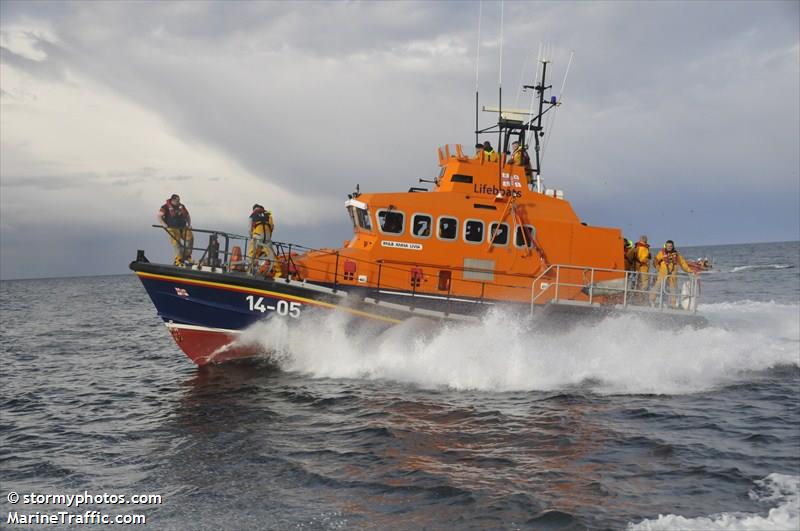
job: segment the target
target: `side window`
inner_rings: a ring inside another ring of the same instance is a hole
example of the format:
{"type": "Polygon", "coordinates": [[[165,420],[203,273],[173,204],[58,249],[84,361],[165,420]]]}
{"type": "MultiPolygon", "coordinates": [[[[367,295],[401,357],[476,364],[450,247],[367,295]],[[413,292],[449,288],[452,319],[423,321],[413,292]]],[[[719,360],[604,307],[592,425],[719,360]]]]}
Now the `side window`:
{"type": "Polygon", "coordinates": [[[515,240],[515,245],[518,247],[532,247],[532,243],[535,236],[535,229],[532,225],[528,225],[520,226],[518,225],[516,229],[515,240]],[[524,229],[524,235],[522,234],[524,229]]]}
{"type": "Polygon", "coordinates": [[[369,215],[367,211],[359,208],[360,209],[356,209],[356,213],[358,221],[360,227],[366,230],[372,230],[370,219],[369,215]]]}
{"type": "Polygon", "coordinates": [[[467,242],[474,243],[480,243],[483,241],[484,231],[484,223],[479,220],[466,220],[464,227],[464,238],[467,242]]]}
{"type": "Polygon", "coordinates": [[[456,218],[448,217],[440,217],[438,221],[438,238],[445,240],[456,240],[458,233],[458,221],[456,218]]]}
{"type": "Polygon", "coordinates": [[[505,223],[499,223],[495,222],[490,225],[489,241],[496,245],[507,245],[509,238],[509,225],[505,223]]]}
{"type": "Polygon", "coordinates": [[[353,224],[354,229],[356,226],[356,221],[354,212],[355,208],[356,207],[350,206],[346,208],[353,224]]]}
{"type": "Polygon", "coordinates": [[[402,233],[404,228],[404,215],[402,212],[394,210],[379,210],[377,213],[377,217],[380,230],[385,233],[398,234],[402,233]]]}
{"type": "Polygon", "coordinates": [[[415,214],[412,219],[412,235],[419,238],[427,238],[431,236],[432,230],[432,220],[431,216],[423,214],[415,214]]]}

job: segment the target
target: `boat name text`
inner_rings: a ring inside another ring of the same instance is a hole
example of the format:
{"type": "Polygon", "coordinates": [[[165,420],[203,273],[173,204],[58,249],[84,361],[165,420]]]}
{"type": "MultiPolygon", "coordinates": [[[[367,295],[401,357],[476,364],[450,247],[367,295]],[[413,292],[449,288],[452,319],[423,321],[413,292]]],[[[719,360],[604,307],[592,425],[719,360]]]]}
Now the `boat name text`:
{"type": "Polygon", "coordinates": [[[424,245],[417,243],[384,240],[380,242],[382,247],[395,248],[413,250],[422,250],[424,245]]]}
{"type": "Polygon", "coordinates": [[[275,306],[265,305],[263,296],[256,298],[252,295],[249,295],[244,298],[249,304],[249,310],[264,313],[268,311],[273,311],[282,316],[289,316],[293,318],[299,318],[302,304],[294,301],[278,300],[275,306]]]}

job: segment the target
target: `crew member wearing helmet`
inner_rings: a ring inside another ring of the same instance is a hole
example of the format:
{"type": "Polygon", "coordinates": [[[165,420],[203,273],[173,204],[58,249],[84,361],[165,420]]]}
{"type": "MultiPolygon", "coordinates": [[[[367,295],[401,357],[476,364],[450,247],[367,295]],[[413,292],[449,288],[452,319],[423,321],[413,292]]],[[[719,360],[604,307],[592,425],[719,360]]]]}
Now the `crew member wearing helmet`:
{"type": "Polygon", "coordinates": [[[659,251],[654,261],[654,264],[658,272],[658,276],[650,296],[651,303],[654,302],[664,282],[664,291],[670,293],[670,303],[673,307],[677,307],[677,278],[678,268],[682,269],[689,274],[693,272],[683,257],[675,248],[673,240],[667,240],[663,249],[659,251]]]}
{"type": "Polygon", "coordinates": [[[188,211],[185,206],[181,203],[178,194],[172,194],[160,208],[157,217],[159,224],[164,227],[169,235],[171,243],[175,251],[174,265],[179,266],[192,265],[191,255],[193,246],[193,234],[191,230],[191,219],[188,211]]]}
{"type": "Polygon", "coordinates": [[[274,224],[271,212],[267,210],[260,204],[254,204],[252,208],[252,212],[249,217],[250,221],[250,233],[251,241],[249,253],[251,273],[255,271],[258,266],[259,271],[265,274],[273,267],[276,258],[272,249],[272,243],[271,239],[274,228],[274,224]],[[261,260],[262,256],[267,259],[261,260]]]}
{"type": "Polygon", "coordinates": [[[634,271],[635,267],[635,249],[632,240],[628,239],[624,239],[624,261],[625,271],[634,271]]]}

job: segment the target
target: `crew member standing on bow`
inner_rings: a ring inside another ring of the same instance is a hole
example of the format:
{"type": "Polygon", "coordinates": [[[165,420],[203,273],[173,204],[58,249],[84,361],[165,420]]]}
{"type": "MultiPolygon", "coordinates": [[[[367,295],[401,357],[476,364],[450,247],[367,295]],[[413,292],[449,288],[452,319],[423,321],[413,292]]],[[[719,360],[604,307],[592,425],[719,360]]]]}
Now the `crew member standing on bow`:
{"type": "Polygon", "coordinates": [[[193,234],[191,230],[191,219],[188,211],[185,206],[180,202],[180,198],[177,194],[173,194],[161,207],[157,216],[159,224],[163,226],[169,235],[171,243],[175,251],[174,265],[178,266],[191,265],[192,261],[191,257],[193,245],[193,234]]]}
{"type": "Polygon", "coordinates": [[[276,258],[272,249],[272,243],[271,239],[274,228],[274,224],[271,212],[267,210],[260,204],[254,204],[252,208],[252,212],[250,216],[250,236],[252,240],[249,253],[251,274],[254,272],[259,265],[259,272],[266,274],[274,266],[276,258]],[[265,261],[259,260],[265,256],[265,261]]]}
{"type": "Polygon", "coordinates": [[[693,272],[683,257],[675,248],[673,240],[667,240],[663,249],[657,255],[654,261],[654,265],[658,272],[657,280],[651,292],[650,301],[654,302],[663,285],[664,292],[670,293],[670,303],[673,307],[677,306],[677,278],[678,268],[682,269],[689,274],[693,272]]]}
{"type": "MultiPolygon", "coordinates": [[[[648,243],[648,239],[646,235],[642,235],[634,247],[634,270],[637,276],[636,287],[640,292],[644,292],[649,289],[650,273],[649,275],[651,257],[650,248],[648,243]]],[[[642,302],[646,302],[646,293],[640,293],[638,299],[642,302]]]]}

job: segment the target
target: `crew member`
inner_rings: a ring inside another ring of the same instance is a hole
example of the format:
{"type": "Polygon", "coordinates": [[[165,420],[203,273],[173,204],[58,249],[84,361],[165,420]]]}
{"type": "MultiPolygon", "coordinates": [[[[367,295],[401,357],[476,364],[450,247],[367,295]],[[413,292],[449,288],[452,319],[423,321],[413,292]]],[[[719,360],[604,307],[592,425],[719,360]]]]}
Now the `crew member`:
{"type": "Polygon", "coordinates": [[[635,249],[632,240],[628,239],[624,239],[624,263],[625,271],[635,271],[635,249]]]}
{"type": "Polygon", "coordinates": [[[484,160],[491,162],[495,162],[499,160],[499,157],[497,153],[491,145],[490,141],[486,140],[483,144],[483,150],[484,160]]]}
{"type": "Polygon", "coordinates": [[[159,224],[165,228],[170,237],[170,241],[175,251],[174,265],[179,266],[191,265],[193,263],[191,257],[193,245],[193,234],[191,230],[191,219],[188,211],[185,206],[180,202],[180,198],[177,194],[173,194],[159,210],[157,217],[159,224]]]}
{"type": "Polygon", "coordinates": [[[646,235],[642,235],[634,247],[634,270],[637,276],[636,289],[640,292],[638,298],[642,302],[646,302],[646,295],[644,292],[649,289],[650,273],[649,275],[651,257],[650,248],[648,243],[648,239],[646,235]]]}
{"type": "Polygon", "coordinates": [[[659,251],[654,261],[654,265],[658,272],[657,280],[651,292],[650,298],[651,302],[654,302],[664,282],[664,291],[670,293],[670,303],[673,307],[677,307],[677,279],[678,267],[688,273],[693,271],[682,256],[675,248],[673,240],[667,240],[663,249],[659,251]]]}
{"type": "Polygon", "coordinates": [[[271,239],[274,228],[274,224],[271,212],[267,210],[260,204],[254,204],[252,208],[252,212],[249,217],[250,221],[250,233],[251,241],[249,253],[251,273],[255,271],[257,266],[261,266],[259,271],[266,274],[274,266],[276,258],[272,249],[272,243],[271,239]],[[259,260],[262,256],[266,258],[266,261],[259,260]]]}
{"type": "Polygon", "coordinates": [[[526,177],[530,178],[532,171],[530,158],[527,150],[522,148],[518,141],[514,141],[512,144],[512,164],[524,167],[525,171],[526,177]]]}
{"type": "Polygon", "coordinates": [[[475,160],[480,161],[484,160],[484,148],[483,144],[479,143],[478,142],[475,146],[476,153],[475,154],[475,160]]]}

